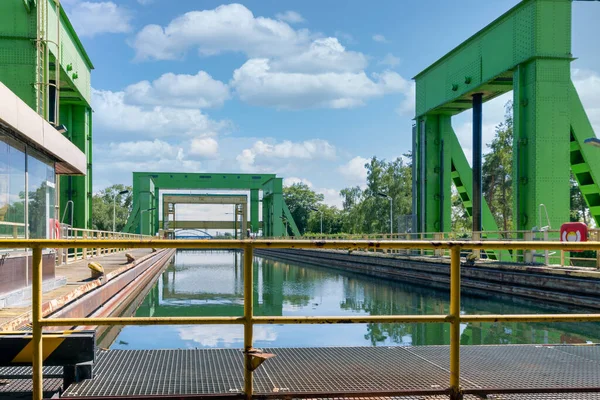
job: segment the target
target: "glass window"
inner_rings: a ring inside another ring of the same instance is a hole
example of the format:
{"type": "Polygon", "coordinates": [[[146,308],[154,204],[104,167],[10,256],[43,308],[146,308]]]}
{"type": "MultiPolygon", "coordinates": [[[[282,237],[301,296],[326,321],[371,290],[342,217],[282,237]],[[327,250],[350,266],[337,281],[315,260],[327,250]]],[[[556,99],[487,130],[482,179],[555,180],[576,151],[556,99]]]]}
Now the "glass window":
{"type": "Polygon", "coordinates": [[[8,136],[0,133],[0,237],[5,238],[25,238],[25,157],[24,146],[8,136]]]}
{"type": "Polygon", "coordinates": [[[29,237],[33,239],[54,238],[55,214],[55,173],[54,164],[44,156],[32,150],[28,149],[27,156],[28,186],[28,192],[29,196],[28,203],[29,237]]]}

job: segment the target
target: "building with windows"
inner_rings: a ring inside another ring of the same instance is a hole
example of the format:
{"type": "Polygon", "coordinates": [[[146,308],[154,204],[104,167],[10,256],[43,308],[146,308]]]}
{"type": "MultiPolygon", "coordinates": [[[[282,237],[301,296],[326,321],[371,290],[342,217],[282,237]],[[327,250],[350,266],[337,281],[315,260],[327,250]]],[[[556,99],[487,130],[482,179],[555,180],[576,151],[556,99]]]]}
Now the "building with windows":
{"type": "MultiPolygon", "coordinates": [[[[87,229],[91,224],[91,167],[92,134],[91,129],[91,92],[90,77],[93,66],[58,0],[1,0],[0,5],[0,238],[55,238],[59,236],[60,223],[87,229]]],[[[0,308],[10,300],[5,296],[30,285],[29,260],[28,252],[15,249],[9,252],[0,252],[0,308]]],[[[49,286],[54,279],[54,255],[49,250],[44,256],[44,278],[49,286]]]]}

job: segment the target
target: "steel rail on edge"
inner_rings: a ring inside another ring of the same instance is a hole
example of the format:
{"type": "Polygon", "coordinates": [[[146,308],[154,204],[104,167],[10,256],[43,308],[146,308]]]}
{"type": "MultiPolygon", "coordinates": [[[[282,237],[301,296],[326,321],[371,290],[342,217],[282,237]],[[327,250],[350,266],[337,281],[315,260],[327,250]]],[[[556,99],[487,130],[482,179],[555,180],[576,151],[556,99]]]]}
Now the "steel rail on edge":
{"type": "Polygon", "coordinates": [[[460,322],[554,322],[558,321],[569,322],[600,321],[600,314],[545,314],[523,315],[460,315],[460,253],[462,249],[496,249],[529,250],[536,249],[559,250],[600,250],[600,242],[563,243],[559,242],[463,241],[377,241],[369,240],[329,241],[307,240],[128,240],[101,239],[97,240],[50,240],[44,239],[22,240],[9,239],[0,241],[0,248],[29,248],[33,249],[32,315],[33,341],[33,400],[41,400],[43,395],[43,378],[42,374],[43,358],[42,327],[47,326],[102,325],[195,324],[244,324],[245,373],[244,394],[247,399],[253,398],[253,370],[252,366],[253,324],[296,324],[389,322],[418,323],[436,323],[443,322],[451,324],[450,357],[450,385],[447,391],[453,400],[461,399],[463,392],[460,387],[460,322]],[[244,317],[175,317],[153,318],[77,318],[43,319],[42,314],[42,248],[66,248],[75,246],[81,248],[170,248],[193,249],[244,249],[244,317]],[[432,315],[418,316],[412,315],[337,317],[254,317],[253,312],[253,248],[340,249],[450,249],[450,315],[432,315]]]}

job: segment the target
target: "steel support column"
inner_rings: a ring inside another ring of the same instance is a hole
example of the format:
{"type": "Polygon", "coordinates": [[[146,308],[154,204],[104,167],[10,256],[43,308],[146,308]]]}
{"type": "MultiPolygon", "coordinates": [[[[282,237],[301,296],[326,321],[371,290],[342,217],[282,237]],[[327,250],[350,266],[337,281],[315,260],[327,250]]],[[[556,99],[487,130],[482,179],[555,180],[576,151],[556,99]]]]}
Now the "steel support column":
{"type": "Polygon", "coordinates": [[[253,233],[258,232],[259,228],[259,189],[250,189],[250,228],[253,233]]]}
{"type": "Polygon", "coordinates": [[[432,114],[426,116],[417,126],[419,140],[417,146],[419,150],[417,162],[419,171],[416,184],[419,188],[418,198],[419,232],[440,232],[449,231],[451,227],[451,164],[450,147],[448,143],[442,146],[443,140],[452,130],[450,116],[432,114]]]}
{"type": "Polygon", "coordinates": [[[477,232],[482,232],[482,100],[483,96],[482,93],[475,93],[472,97],[473,110],[472,114],[473,118],[472,123],[472,162],[473,168],[472,173],[473,187],[472,210],[472,231],[477,232]]]}
{"type": "MultiPolygon", "coordinates": [[[[515,230],[529,230],[541,223],[537,218],[540,204],[544,204],[547,210],[551,227],[557,230],[563,222],[569,222],[570,198],[570,124],[571,118],[570,95],[571,91],[570,70],[570,59],[534,59],[519,66],[514,73],[514,127],[513,153],[515,170],[514,189],[515,230]]],[[[545,220],[542,225],[547,225],[545,220]]]]}

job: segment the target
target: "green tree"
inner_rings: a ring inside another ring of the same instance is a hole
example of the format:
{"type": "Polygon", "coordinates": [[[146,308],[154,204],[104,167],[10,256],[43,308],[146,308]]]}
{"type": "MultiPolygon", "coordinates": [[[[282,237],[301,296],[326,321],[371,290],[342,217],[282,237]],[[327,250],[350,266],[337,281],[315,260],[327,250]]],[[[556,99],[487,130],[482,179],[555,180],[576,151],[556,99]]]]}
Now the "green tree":
{"type": "Polygon", "coordinates": [[[570,181],[570,222],[583,222],[586,224],[591,223],[592,219],[586,202],[580,190],[577,182],[575,178],[571,172],[570,181]]]}
{"type": "Polygon", "coordinates": [[[307,230],[308,221],[313,208],[317,208],[324,199],[324,195],[315,192],[307,185],[303,183],[296,183],[283,189],[283,197],[298,228],[301,234],[304,234],[307,230]]]}
{"type": "Polygon", "coordinates": [[[321,212],[323,217],[323,234],[336,234],[342,232],[343,224],[343,211],[334,206],[320,205],[318,208],[319,211],[313,211],[310,215],[308,221],[308,231],[314,233],[321,233],[321,212]]]}
{"type": "Polygon", "coordinates": [[[494,139],[488,146],[490,150],[484,157],[484,161],[482,167],[482,187],[483,195],[495,219],[498,226],[501,230],[508,231],[513,229],[513,187],[512,175],[513,169],[513,128],[512,101],[505,103],[505,121],[496,126],[494,139]]]}
{"type": "Polygon", "coordinates": [[[115,184],[96,193],[92,199],[92,217],[93,229],[108,231],[112,231],[113,227],[113,200],[116,195],[115,219],[116,223],[115,225],[117,233],[121,231],[125,225],[129,214],[132,202],[132,190],[131,186],[127,186],[120,184],[115,184]],[[129,190],[127,194],[119,195],[118,193],[125,190],[129,190]]]}
{"type": "MultiPolygon", "coordinates": [[[[343,199],[343,231],[349,233],[388,233],[390,228],[390,208],[389,199],[379,196],[380,193],[388,195],[392,198],[393,213],[394,219],[393,223],[394,231],[397,230],[397,216],[412,214],[412,172],[410,163],[399,157],[390,162],[373,156],[365,166],[367,173],[367,184],[365,190],[355,187],[343,189],[340,194],[343,199]]],[[[406,153],[405,157],[411,160],[411,155],[406,153]]]]}

